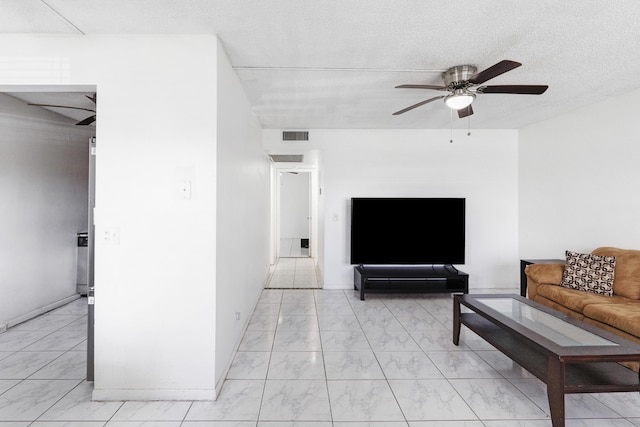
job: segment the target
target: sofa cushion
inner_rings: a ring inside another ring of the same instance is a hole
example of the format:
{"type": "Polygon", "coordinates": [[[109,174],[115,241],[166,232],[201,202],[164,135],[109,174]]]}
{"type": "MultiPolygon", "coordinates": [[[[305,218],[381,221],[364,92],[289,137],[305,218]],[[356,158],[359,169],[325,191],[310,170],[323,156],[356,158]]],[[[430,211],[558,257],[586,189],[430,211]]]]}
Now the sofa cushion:
{"type": "Polygon", "coordinates": [[[527,277],[541,284],[545,283],[558,285],[561,283],[564,269],[564,264],[533,264],[526,266],[525,271],[527,277]]]}
{"type": "Polygon", "coordinates": [[[566,262],[563,274],[561,286],[572,289],[594,293],[609,296],[613,295],[613,288],[616,260],[616,256],[605,256],[593,254],[583,254],[566,250],[566,262]]]}
{"type": "Polygon", "coordinates": [[[586,306],[582,313],[587,317],[609,325],[640,338],[640,303],[632,302],[626,303],[611,303],[591,304],[586,306]]]}
{"type": "MultiPolygon", "coordinates": [[[[619,329],[593,319],[586,317],[584,317],[583,321],[588,324],[598,327],[606,331],[614,334],[631,341],[640,344],[640,338],[637,337],[619,329]]],[[[636,372],[640,372],[640,362],[620,362],[620,364],[625,366],[635,371],[636,372]]]]}
{"type": "Polygon", "coordinates": [[[537,288],[537,294],[545,298],[579,313],[583,313],[584,309],[587,305],[594,304],[609,303],[613,302],[618,303],[625,303],[630,301],[624,297],[614,296],[610,297],[563,287],[555,285],[542,284],[537,288]]]}
{"type": "Polygon", "coordinates": [[[629,250],[610,247],[601,247],[593,251],[592,254],[597,255],[612,256],[616,256],[616,267],[613,288],[613,294],[622,296],[636,300],[640,300],[640,250],[629,250]]]}
{"type": "Polygon", "coordinates": [[[564,306],[544,297],[537,293],[532,300],[555,310],[574,318],[578,320],[584,320],[584,315],[576,311],[570,309],[564,306]]]}

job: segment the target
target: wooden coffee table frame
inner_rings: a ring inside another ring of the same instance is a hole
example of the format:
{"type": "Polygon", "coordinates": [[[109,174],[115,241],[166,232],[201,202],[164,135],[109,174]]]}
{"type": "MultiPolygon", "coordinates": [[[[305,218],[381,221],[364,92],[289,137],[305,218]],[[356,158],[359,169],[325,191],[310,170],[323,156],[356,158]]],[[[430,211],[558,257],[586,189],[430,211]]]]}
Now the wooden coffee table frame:
{"type": "Polygon", "coordinates": [[[565,406],[564,395],[573,393],[620,392],[640,391],[640,380],[637,373],[616,362],[640,361],[640,345],[624,339],[601,329],[573,319],[557,311],[514,294],[505,295],[495,294],[484,295],[474,294],[454,295],[454,311],[453,344],[458,345],[462,324],[467,327],[546,384],[547,392],[553,427],[565,427],[565,406]],[[477,300],[479,298],[511,298],[617,344],[617,346],[561,346],[477,300]],[[468,307],[472,312],[462,312],[461,306],[468,307]]]}

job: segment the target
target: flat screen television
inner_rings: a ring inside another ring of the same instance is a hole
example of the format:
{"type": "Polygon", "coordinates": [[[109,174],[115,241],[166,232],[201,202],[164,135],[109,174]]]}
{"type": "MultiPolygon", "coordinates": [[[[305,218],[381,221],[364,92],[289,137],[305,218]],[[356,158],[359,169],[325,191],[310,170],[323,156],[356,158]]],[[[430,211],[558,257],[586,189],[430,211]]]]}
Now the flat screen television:
{"type": "Polygon", "coordinates": [[[403,264],[410,265],[433,264],[439,265],[464,264],[465,260],[465,198],[351,198],[351,247],[350,258],[351,264],[375,264],[384,265],[403,264]]]}

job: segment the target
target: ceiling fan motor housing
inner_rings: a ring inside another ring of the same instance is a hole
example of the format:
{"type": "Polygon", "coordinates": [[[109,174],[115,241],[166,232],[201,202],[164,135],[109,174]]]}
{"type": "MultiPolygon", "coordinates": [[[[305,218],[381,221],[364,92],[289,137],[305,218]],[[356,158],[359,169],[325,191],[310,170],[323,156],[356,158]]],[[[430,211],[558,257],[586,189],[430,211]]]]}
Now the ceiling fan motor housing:
{"type": "Polygon", "coordinates": [[[465,88],[469,85],[468,80],[475,75],[477,71],[477,67],[470,65],[460,65],[448,69],[448,70],[442,73],[442,77],[444,81],[445,86],[451,89],[461,89],[465,88]]]}

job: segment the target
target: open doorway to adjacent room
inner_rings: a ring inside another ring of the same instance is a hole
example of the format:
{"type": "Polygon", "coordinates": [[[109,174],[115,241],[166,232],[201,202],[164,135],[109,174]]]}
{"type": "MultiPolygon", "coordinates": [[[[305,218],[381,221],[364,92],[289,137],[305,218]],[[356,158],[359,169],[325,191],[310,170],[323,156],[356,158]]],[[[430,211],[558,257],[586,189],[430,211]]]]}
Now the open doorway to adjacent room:
{"type": "MultiPolygon", "coordinates": [[[[12,189],[2,196],[9,207],[4,218],[5,226],[15,238],[6,240],[21,243],[12,247],[7,265],[13,265],[9,278],[0,290],[7,294],[32,295],[28,298],[16,298],[12,302],[20,322],[41,315],[46,316],[55,309],[84,296],[89,297],[63,309],[70,322],[75,315],[74,324],[86,325],[86,379],[93,382],[93,300],[89,294],[93,287],[94,245],[93,208],[95,204],[95,155],[97,98],[95,85],[9,85],[0,87],[0,119],[2,117],[4,162],[0,162],[6,189],[12,189]],[[20,288],[13,292],[11,283],[17,283],[20,288]],[[19,265],[30,265],[27,274],[19,265]]],[[[70,339],[80,340],[85,333],[82,329],[73,330],[70,339]]]]}
{"type": "Polygon", "coordinates": [[[310,172],[284,171],[279,173],[280,182],[279,239],[280,247],[279,258],[307,258],[311,256],[310,249],[311,219],[311,208],[310,191],[311,179],[310,172]]]}
{"type": "Polygon", "coordinates": [[[315,252],[317,248],[317,223],[316,219],[318,186],[316,169],[311,169],[280,167],[272,165],[272,204],[273,268],[267,287],[272,288],[320,288],[321,284],[316,269],[315,252]]]}

